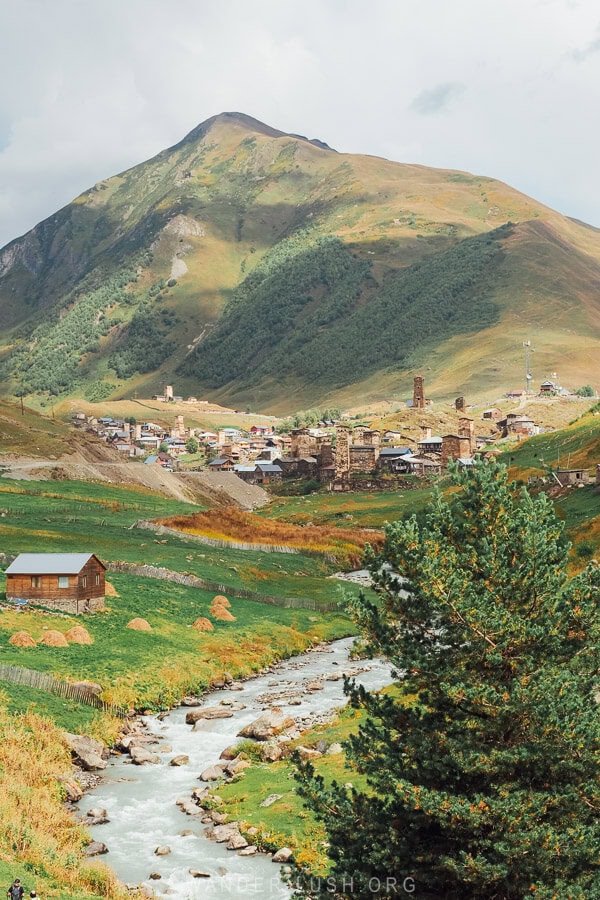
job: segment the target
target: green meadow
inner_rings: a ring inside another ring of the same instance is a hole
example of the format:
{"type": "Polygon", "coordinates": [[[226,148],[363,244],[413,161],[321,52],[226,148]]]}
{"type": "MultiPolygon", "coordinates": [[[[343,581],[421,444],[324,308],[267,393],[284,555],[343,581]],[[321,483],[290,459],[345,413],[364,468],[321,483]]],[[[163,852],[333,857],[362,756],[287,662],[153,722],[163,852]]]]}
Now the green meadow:
{"type": "Polygon", "coordinates": [[[180,538],[172,535],[159,537],[153,532],[133,527],[137,520],[190,514],[201,508],[129,488],[77,481],[51,482],[16,481],[0,478],[0,548],[4,553],[89,551],[97,554],[104,562],[119,561],[160,566],[182,573],[187,573],[236,588],[249,590],[273,597],[295,597],[329,603],[338,596],[338,585],[326,578],[336,569],[324,559],[294,554],[216,549],[184,535],[180,538]]]}
{"type": "MultiPolygon", "coordinates": [[[[331,639],[351,632],[351,623],[342,613],[322,615],[308,609],[287,609],[232,597],[231,609],[235,622],[221,622],[212,618],[209,609],[214,593],[155,579],[111,573],[111,581],[119,596],[106,598],[109,611],[83,617],[59,616],[38,611],[5,609],[0,614],[0,659],[7,664],[24,666],[70,680],[87,679],[103,684],[105,699],[118,704],[157,709],[173,704],[185,693],[203,691],[227,670],[235,677],[249,674],[267,664],[305,649],[315,639],[331,639]],[[77,624],[84,625],[93,639],[93,645],[70,644],[66,647],[39,645],[31,648],[14,647],[7,642],[13,632],[25,630],[38,642],[48,628],[64,633],[77,624]],[[133,618],[143,618],[151,625],[151,631],[132,630],[126,627],[133,618]],[[200,617],[209,618],[215,629],[211,632],[201,632],[191,626],[200,617]]],[[[3,688],[14,708],[19,708],[14,686],[4,684],[3,688]]],[[[23,709],[30,689],[19,688],[23,709]]]]}
{"type": "Polygon", "coordinates": [[[352,526],[379,528],[385,524],[421,511],[426,507],[432,496],[433,490],[432,486],[414,487],[414,482],[407,480],[407,489],[369,493],[317,493],[306,496],[274,498],[268,506],[258,511],[262,515],[300,524],[310,522],[317,524],[338,525],[345,528],[352,526]]]}
{"type": "MultiPolygon", "coordinates": [[[[118,596],[107,596],[108,611],[83,618],[52,615],[39,610],[5,608],[0,613],[0,661],[47,672],[69,680],[89,679],[103,684],[105,700],[127,706],[158,708],[173,703],[186,692],[204,690],[227,669],[235,676],[248,674],[281,657],[297,653],[316,640],[334,638],[350,632],[353,626],[343,612],[344,594],[358,589],[328,578],[335,567],[323,559],[294,554],[214,549],[182,536],[157,537],[156,533],[132,527],[137,520],[194,512],[197,507],[128,488],[81,482],[40,482],[0,479],[0,549],[8,555],[24,552],[57,552],[90,550],[106,562],[148,563],[207,579],[233,589],[245,589],[276,598],[299,597],[299,605],[292,609],[229,595],[235,622],[212,620],[209,611],[214,592],[130,574],[108,573],[118,596]],[[84,624],[94,640],[93,646],[70,644],[67,649],[40,644],[31,649],[11,646],[7,640],[15,631],[28,631],[37,642],[48,628],[65,632],[75,624],[84,624]],[[339,602],[341,612],[324,615],[314,610],[314,601],[328,604],[339,602]],[[135,617],[147,619],[152,631],[128,630],[127,623],[135,617]],[[200,617],[210,618],[215,630],[203,633],[191,626],[200,617]]],[[[11,709],[20,711],[35,703],[38,710],[45,704],[31,689],[2,684],[11,709]]],[[[61,707],[55,697],[44,706],[51,716],[67,725],[75,716],[82,730],[89,724],[88,710],[61,707]]]]}

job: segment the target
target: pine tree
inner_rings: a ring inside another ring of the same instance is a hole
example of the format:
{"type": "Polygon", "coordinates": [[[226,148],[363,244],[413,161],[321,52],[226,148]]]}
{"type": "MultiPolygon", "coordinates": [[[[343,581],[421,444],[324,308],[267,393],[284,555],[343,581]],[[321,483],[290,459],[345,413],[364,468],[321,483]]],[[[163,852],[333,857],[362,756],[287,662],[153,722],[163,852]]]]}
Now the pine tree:
{"type": "Polygon", "coordinates": [[[349,768],[344,781],[351,783],[353,772],[365,775],[367,787],[324,783],[308,763],[298,767],[299,792],[328,830],[330,881],[322,881],[299,869],[295,873],[297,896],[365,898],[414,895],[419,898],[512,900],[518,898],[600,898],[600,826],[598,678],[600,657],[597,602],[600,595],[600,569],[593,564],[577,577],[567,577],[568,546],[550,500],[543,493],[534,498],[509,483],[503,467],[479,464],[470,471],[452,476],[461,489],[435,498],[421,526],[414,517],[388,526],[383,551],[367,558],[378,596],[376,603],[363,596],[354,603],[354,614],[373,652],[383,654],[394,666],[400,690],[376,695],[347,684],[351,704],[367,711],[363,726],[345,747],[349,768]]]}

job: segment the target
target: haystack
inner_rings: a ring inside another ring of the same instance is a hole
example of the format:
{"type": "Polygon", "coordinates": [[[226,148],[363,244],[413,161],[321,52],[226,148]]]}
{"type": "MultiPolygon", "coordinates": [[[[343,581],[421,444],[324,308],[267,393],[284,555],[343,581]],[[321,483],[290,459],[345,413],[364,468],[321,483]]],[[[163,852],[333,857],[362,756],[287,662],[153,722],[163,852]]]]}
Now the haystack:
{"type": "Polygon", "coordinates": [[[216,595],[213,599],[211,605],[214,607],[219,606],[223,607],[230,608],[231,604],[229,600],[223,595],[216,595]]]}
{"type": "Polygon", "coordinates": [[[28,632],[24,631],[18,631],[20,632],[13,633],[9,639],[9,644],[19,647],[27,648],[36,646],[36,642],[28,632]]]}
{"type": "Polygon", "coordinates": [[[40,639],[40,643],[54,647],[68,647],[68,642],[64,634],[55,630],[46,630],[40,639]]]}
{"type": "Polygon", "coordinates": [[[82,626],[77,625],[71,628],[64,634],[68,642],[85,645],[93,644],[93,639],[87,630],[82,626]]]}
{"type": "Polygon", "coordinates": [[[144,631],[148,631],[152,630],[151,626],[145,619],[141,618],[134,618],[128,623],[126,627],[133,630],[144,631]]]}
{"type": "Polygon", "coordinates": [[[192,627],[200,631],[210,631],[214,630],[214,627],[210,620],[204,617],[200,617],[194,621],[192,627]]]}
{"type": "Polygon", "coordinates": [[[236,621],[236,617],[232,615],[230,611],[224,607],[220,606],[211,607],[210,613],[212,617],[220,621],[236,621]]]}
{"type": "Polygon", "coordinates": [[[117,597],[119,596],[115,588],[109,581],[105,581],[105,596],[117,597]]]}

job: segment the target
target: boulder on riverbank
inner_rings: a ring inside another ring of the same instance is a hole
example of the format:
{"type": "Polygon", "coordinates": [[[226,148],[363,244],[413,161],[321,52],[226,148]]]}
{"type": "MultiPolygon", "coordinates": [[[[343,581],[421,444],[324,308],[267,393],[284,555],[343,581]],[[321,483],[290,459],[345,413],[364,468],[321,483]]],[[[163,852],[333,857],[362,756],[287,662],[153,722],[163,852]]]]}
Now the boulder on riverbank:
{"type": "Polygon", "coordinates": [[[154,764],[158,764],[160,761],[160,757],[156,754],[154,754],[144,747],[136,744],[130,746],[129,750],[132,761],[135,765],[154,764]]]}
{"type": "Polygon", "coordinates": [[[107,810],[103,808],[98,807],[89,809],[85,817],[80,821],[86,826],[98,825],[108,823],[109,821],[107,810]]]}
{"type": "Polygon", "coordinates": [[[103,756],[105,749],[102,743],[87,736],[67,733],[63,733],[66,742],[72,754],[75,764],[86,771],[102,770],[106,768],[107,763],[103,756]]]}
{"type": "Polygon", "coordinates": [[[186,715],[185,720],[187,724],[194,724],[198,721],[204,719],[221,719],[233,717],[233,712],[230,708],[223,706],[219,706],[215,707],[208,707],[192,709],[186,715]]]}
{"type": "Polygon", "coordinates": [[[252,738],[259,741],[266,741],[288,729],[293,728],[295,724],[294,719],[284,713],[279,708],[274,708],[247,725],[237,735],[241,737],[252,738]]]}
{"type": "Polygon", "coordinates": [[[200,775],[200,780],[207,782],[217,780],[224,777],[225,773],[225,766],[221,764],[216,764],[206,768],[200,775]]]}
{"type": "Polygon", "coordinates": [[[189,756],[185,754],[180,754],[170,759],[169,765],[173,767],[178,767],[188,765],[190,760],[189,756]]]}
{"type": "Polygon", "coordinates": [[[92,857],[108,853],[108,847],[102,842],[97,841],[93,841],[85,848],[85,856],[92,857]]]}

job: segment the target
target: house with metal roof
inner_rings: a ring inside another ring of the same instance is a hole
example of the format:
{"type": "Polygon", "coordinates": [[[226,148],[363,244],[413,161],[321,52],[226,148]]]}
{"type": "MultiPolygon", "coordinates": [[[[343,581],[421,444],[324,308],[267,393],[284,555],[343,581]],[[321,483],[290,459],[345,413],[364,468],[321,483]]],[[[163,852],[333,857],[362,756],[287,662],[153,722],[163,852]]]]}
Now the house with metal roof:
{"type": "Polygon", "coordinates": [[[21,553],[6,569],[6,600],[19,605],[40,605],[63,612],[77,614],[104,609],[106,567],[94,553],[21,553]]]}
{"type": "Polygon", "coordinates": [[[265,484],[282,480],[283,474],[282,468],[278,465],[273,463],[257,462],[255,469],[255,479],[258,484],[265,484]]]}

